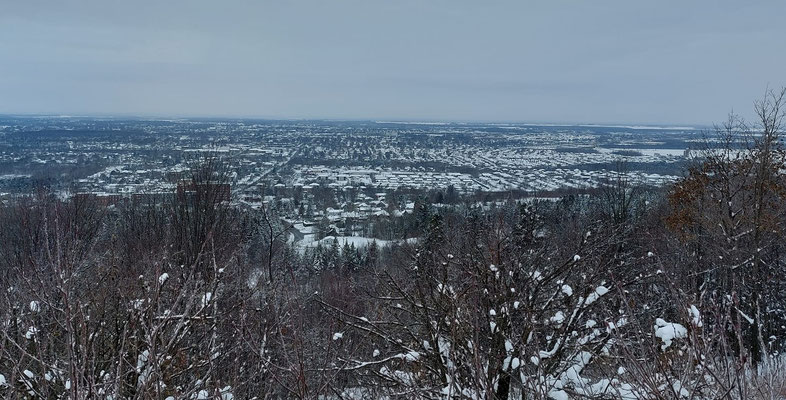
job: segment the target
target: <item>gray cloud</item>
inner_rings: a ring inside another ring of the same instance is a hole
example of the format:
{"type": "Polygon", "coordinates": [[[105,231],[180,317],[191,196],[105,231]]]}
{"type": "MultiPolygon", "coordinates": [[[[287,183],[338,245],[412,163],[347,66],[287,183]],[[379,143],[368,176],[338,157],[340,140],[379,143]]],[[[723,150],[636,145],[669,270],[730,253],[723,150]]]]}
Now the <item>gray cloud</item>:
{"type": "Polygon", "coordinates": [[[301,1],[143,1],[93,0],[58,2],[34,1],[0,3],[0,113],[46,113],[240,116],[580,122],[705,123],[721,119],[731,109],[747,111],[766,87],[786,84],[783,73],[786,1],[741,2],[700,0],[688,2],[576,1],[525,2],[517,1],[406,0],[390,2],[369,0],[301,1]]]}

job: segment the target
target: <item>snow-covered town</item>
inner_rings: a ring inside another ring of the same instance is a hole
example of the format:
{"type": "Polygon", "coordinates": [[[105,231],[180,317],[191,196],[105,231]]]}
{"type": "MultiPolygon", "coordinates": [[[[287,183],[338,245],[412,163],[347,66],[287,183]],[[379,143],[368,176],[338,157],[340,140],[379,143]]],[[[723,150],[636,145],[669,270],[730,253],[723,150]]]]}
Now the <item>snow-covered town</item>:
{"type": "Polygon", "coordinates": [[[6,192],[21,181],[46,178],[48,170],[72,176],[76,190],[98,193],[145,194],[170,190],[170,177],[184,170],[188,155],[207,152],[221,154],[232,160],[235,176],[233,193],[264,185],[285,189],[325,186],[336,189],[348,187],[385,190],[454,188],[462,193],[520,191],[535,193],[562,189],[597,187],[617,161],[626,161],[630,166],[630,174],[638,184],[658,185],[674,180],[701,130],[689,127],[556,126],[481,124],[428,124],[380,122],[280,121],[189,121],[86,119],[62,117],[54,118],[0,119],[0,141],[6,149],[1,160],[13,173],[3,174],[1,187],[6,192]]]}
{"type": "Polygon", "coordinates": [[[227,162],[230,200],[235,206],[257,208],[273,203],[278,213],[293,225],[291,239],[307,249],[327,237],[341,237],[343,242],[402,239],[398,232],[381,236],[373,222],[394,219],[412,213],[424,194],[436,193],[432,203],[452,204],[462,196],[473,196],[487,206],[502,200],[522,201],[596,189],[623,172],[632,185],[657,187],[676,180],[701,130],[689,127],[599,126],[561,126],[517,124],[433,124],[352,121],[138,120],[62,117],[18,118],[0,118],[0,143],[6,150],[1,156],[7,171],[0,180],[1,195],[7,198],[26,193],[37,184],[55,181],[61,197],[89,196],[109,205],[127,200],[171,195],[193,162],[203,156],[219,156],[227,162]]]}

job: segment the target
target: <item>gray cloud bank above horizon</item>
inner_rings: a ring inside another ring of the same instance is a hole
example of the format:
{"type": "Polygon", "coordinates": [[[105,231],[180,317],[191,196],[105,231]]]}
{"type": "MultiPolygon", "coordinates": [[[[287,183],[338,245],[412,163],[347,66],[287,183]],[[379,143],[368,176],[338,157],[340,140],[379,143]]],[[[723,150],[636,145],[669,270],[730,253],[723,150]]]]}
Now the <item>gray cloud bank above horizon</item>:
{"type": "Polygon", "coordinates": [[[733,2],[729,1],[449,1],[140,1],[90,0],[69,2],[0,0],[0,113],[34,113],[180,116],[239,116],[301,118],[321,118],[691,124],[722,120],[732,108],[746,116],[767,87],[786,85],[786,24],[786,1],[733,2]]]}

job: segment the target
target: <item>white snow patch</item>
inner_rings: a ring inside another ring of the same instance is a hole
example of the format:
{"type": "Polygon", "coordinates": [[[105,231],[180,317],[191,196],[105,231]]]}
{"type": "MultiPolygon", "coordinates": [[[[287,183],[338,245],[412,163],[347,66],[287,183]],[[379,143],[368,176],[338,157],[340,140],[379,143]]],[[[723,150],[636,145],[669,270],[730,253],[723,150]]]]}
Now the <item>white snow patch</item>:
{"type": "Polygon", "coordinates": [[[678,394],[680,398],[686,398],[690,396],[690,392],[682,386],[681,382],[679,380],[675,380],[672,385],[674,392],[678,394]]]}
{"type": "Polygon", "coordinates": [[[415,351],[411,351],[407,353],[400,355],[404,360],[409,362],[413,362],[417,361],[420,357],[420,353],[419,353],[415,351]]]}
{"type": "Polygon", "coordinates": [[[702,327],[703,324],[701,319],[701,315],[699,311],[695,305],[690,305],[689,311],[692,317],[692,324],[697,327],[702,327]]]}
{"type": "Polygon", "coordinates": [[[570,398],[567,393],[563,390],[553,389],[548,392],[549,399],[550,398],[556,400],[569,400],[570,398]]]}
{"type": "Polygon", "coordinates": [[[32,326],[31,326],[25,334],[25,338],[29,340],[32,340],[38,332],[38,330],[36,327],[32,326]]]}
{"type": "Polygon", "coordinates": [[[234,396],[232,392],[231,393],[232,387],[230,386],[226,386],[220,390],[221,398],[221,400],[234,400],[234,396]]]}
{"type": "Polygon", "coordinates": [[[557,311],[557,313],[553,316],[550,319],[551,322],[556,324],[560,324],[564,322],[565,318],[565,316],[563,312],[561,311],[557,311]]]}
{"type": "Polygon", "coordinates": [[[672,344],[673,340],[683,338],[687,336],[687,330],[682,324],[667,322],[660,318],[656,319],[655,332],[655,336],[661,339],[663,343],[660,350],[664,350],[672,344]]]}
{"type": "Polygon", "coordinates": [[[596,301],[602,296],[608,293],[609,289],[602,285],[598,287],[591,293],[590,293],[586,300],[585,305],[588,306],[595,302],[596,301]]]}

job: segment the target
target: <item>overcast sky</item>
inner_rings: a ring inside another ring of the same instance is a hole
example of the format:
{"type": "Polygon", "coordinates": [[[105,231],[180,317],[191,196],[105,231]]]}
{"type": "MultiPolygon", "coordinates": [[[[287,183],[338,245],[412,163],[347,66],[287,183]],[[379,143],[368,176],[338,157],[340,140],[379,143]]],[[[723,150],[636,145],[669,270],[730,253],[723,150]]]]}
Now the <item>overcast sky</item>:
{"type": "Polygon", "coordinates": [[[74,1],[0,0],[0,113],[29,113],[182,116],[247,116],[297,118],[699,124],[722,120],[731,109],[747,114],[766,88],[786,85],[786,1],[586,1],[336,0],[180,1],[116,0],[74,1]]]}

